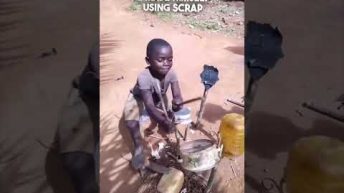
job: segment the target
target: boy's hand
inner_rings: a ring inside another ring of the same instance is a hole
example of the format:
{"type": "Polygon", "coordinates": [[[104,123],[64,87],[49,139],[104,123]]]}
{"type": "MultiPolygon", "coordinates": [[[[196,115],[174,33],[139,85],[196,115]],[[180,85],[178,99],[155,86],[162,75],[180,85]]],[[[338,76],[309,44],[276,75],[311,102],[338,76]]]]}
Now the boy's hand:
{"type": "Polygon", "coordinates": [[[170,120],[168,120],[166,119],[162,124],[162,126],[165,131],[165,132],[170,133],[174,132],[175,130],[174,122],[170,120]]]}
{"type": "Polygon", "coordinates": [[[182,101],[180,100],[174,100],[176,99],[172,100],[172,110],[175,112],[179,111],[182,107],[182,101]]]}
{"type": "Polygon", "coordinates": [[[169,110],[170,111],[167,111],[168,116],[172,123],[173,122],[175,121],[175,116],[173,111],[169,110]]]}

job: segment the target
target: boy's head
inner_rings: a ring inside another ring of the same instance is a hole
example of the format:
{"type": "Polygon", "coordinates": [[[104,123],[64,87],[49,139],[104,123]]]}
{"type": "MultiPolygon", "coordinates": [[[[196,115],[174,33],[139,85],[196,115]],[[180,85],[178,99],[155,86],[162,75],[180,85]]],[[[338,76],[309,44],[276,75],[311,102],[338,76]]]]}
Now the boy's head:
{"type": "Polygon", "coordinates": [[[150,66],[152,70],[160,75],[166,75],[172,66],[173,62],[173,53],[171,45],[166,41],[162,39],[154,39],[149,42],[147,46],[146,57],[146,61],[150,66]]]}

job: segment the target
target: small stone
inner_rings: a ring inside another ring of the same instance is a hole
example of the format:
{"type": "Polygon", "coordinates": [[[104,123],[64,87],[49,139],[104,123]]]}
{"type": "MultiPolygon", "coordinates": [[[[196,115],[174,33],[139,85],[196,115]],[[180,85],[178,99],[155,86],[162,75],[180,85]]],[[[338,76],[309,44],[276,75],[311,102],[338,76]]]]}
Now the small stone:
{"type": "Polygon", "coordinates": [[[243,23],[244,22],[240,21],[236,24],[239,25],[243,25],[243,23]]]}
{"type": "Polygon", "coordinates": [[[222,18],[221,20],[224,24],[228,25],[228,24],[225,19],[226,18],[222,18]]]}

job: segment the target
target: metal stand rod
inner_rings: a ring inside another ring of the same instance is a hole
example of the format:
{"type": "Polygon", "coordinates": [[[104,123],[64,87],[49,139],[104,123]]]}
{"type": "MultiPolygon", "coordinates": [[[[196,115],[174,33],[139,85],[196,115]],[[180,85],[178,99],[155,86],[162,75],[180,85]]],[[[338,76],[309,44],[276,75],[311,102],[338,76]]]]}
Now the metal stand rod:
{"type": "Polygon", "coordinates": [[[187,137],[188,130],[191,125],[192,124],[188,124],[186,128],[185,129],[183,140],[186,141],[187,137]]]}
{"type": "Polygon", "coordinates": [[[200,107],[200,110],[199,110],[195,124],[195,128],[196,126],[197,128],[200,122],[200,118],[201,119],[203,115],[205,102],[207,97],[208,91],[209,90],[204,89],[204,91],[200,107]]]}
{"type": "Polygon", "coordinates": [[[212,168],[209,179],[208,180],[207,186],[205,192],[205,193],[209,193],[210,192],[214,182],[214,179],[216,171],[216,166],[213,168],[212,168]]]}

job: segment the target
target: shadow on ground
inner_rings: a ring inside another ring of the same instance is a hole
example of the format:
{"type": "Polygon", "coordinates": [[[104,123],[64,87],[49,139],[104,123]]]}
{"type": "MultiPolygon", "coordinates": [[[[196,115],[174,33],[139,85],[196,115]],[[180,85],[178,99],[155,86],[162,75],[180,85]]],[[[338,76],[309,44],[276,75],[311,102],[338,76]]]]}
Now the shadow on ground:
{"type": "Polygon", "coordinates": [[[299,139],[303,137],[314,135],[322,135],[330,137],[338,138],[342,140],[344,139],[344,125],[336,122],[324,119],[317,119],[313,121],[312,127],[306,130],[295,125],[287,118],[270,114],[263,112],[255,112],[250,115],[250,122],[251,128],[247,128],[246,133],[246,150],[251,152],[256,155],[263,158],[270,159],[274,159],[278,153],[283,152],[287,152],[294,142],[299,139]]]}
{"type": "Polygon", "coordinates": [[[101,146],[100,155],[100,193],[125,192],[136,192],[139,184],[139,178],[137,172],[130,168],[131,150],[133,146],[131,143],[130,135],[125,126],[123,118],[119,119],[111,113],[101,117],[101,129],[100,142],[101,146]]]}
{"type": "Polygon", "coordinates": [[[233,113],[242,114],[244,113],[244,109],[239,107],[234,106],[229,110],[224,109],[221,105],[219,105],[211,103],[206,103],[204,113],[202,119],[203,119],[211,123],[214,123],[218,121],[226,114],[233,113]]]}
{"type": "Polygon", "coordinates": [[[238,46],[228,46],[230,47],[226,47],[225,49],[233,53],[240,55],[244,55],[244,47],[238,46]]]}
{"type": "MultiPolygon", "coordinates": [[[[51,149],[50,149],[46,157],[46,165],[45,165],[47,180],[48,182],[51,186],[54,192],[55,193],[75,193],[74,189],[72,185],[71,180],[69,176],[64,169],[58,152],[51,149]]],[[[42,191],[37,191],[37,193],[41,192],[42,191]]]]}

